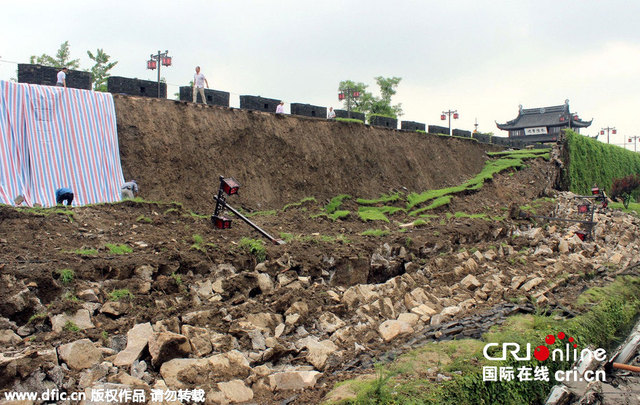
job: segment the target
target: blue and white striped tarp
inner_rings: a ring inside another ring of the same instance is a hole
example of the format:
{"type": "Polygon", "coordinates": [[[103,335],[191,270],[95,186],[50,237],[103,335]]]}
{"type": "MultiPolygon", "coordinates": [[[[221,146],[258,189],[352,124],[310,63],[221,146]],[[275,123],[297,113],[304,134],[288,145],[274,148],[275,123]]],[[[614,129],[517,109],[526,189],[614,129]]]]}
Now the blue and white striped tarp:
{"type": "Polygon", "coordinates": [[[17,83],[0,81],[0,203],[14,205],[15,198],[20,195],[24,197],[24,204],[31,206],[38,204],[46,207],[55,205],[55,190],[66,186],[74,191],[73,205],[83,205],[95,203],[119,201],[120,197],[120,187],[124,182],[119,153],[114,102],[111,94],[77,89],[17,83]]]}

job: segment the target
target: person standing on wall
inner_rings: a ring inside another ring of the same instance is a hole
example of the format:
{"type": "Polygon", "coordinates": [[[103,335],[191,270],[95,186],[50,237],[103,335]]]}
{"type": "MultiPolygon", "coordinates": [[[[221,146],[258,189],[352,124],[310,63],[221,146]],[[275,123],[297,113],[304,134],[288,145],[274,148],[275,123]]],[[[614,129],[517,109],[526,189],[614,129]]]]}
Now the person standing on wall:
{"type": "Polygon", "coordinates": [[[68,69],[67,67],[63,67],[57,74],[57,81],[56,86],[61,87],[67,87],[66,84],[66,74],[68,73],[68,69]]]}
{"type": "Polygon", "coordinates": [[[276,109],[276,114],[284,114],[284,101],[280,101],[276,109]]]}
{"type": "Polygon", "coordinates": [[[200,66],[196,66],[195,71],[193,85],[193,103],[196,103],[197,99],[197,93],[199,92],[201,96],[203,103],[207,105],[204,89],[205,83],[207,88],[209,88],[208,82],[204,74],[200,73],[200,66]]]}
{"type": "Polygon", "coordinates": [[[330,120],[334,120],[336,118],[336,114],[334,110],[333,111],[333,107],[329,107],[329,109],[327,113],[327,119],[330,120]]]}

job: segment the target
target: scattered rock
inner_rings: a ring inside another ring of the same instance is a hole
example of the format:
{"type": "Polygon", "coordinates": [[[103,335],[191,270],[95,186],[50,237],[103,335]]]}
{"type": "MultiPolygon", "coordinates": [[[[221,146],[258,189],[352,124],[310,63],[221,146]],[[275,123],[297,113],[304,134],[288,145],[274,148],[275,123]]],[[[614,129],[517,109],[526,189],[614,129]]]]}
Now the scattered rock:
{"type": "Polygon", "coordinates": [[[156,367],[167,361],[177,358],[183,357],[187,355],[191,352],[191,346],[186,336],[177,334],[170,332],[156,332],[151,335],[148,342],[149,352],[152,358],[152,365],[156,367]]]}
{"type": "Polygon", "coordinates": [[[92,367],[102,361],[102,354],[89,339],[82,339],[77,341],[62,345],[58,347],[58,354],[61,360],[63,360],[72,370],[80,370],[92,367]]]}
{"type": "Polygon", "coordinates": [[[138,360],[142,352],[148,344],[149,337],[153,334],[153,329],[150,323],[148,322],[143,324],[138,324],[128,331],[127,336],[127,345],[125,349],[117,354],[114,360],[114,365],[119,366],[130,367],[134,361],[138,360]]]}
{"type": "Polygon", "coordinates": [[[100,312],[109,315],[116,317],[120,316],[126,313],[128,308],[128,304],[123,302],[117,301],[109,301],[104,304],[100,310],[100,312]]]}
{"type": "Polygon", "coordinates": [[[413,328],[407,323],[402,321],[396,320],[386,320],[379,326],[378,330],[383,339],[387,342],[392,340],[401,335],[410,334],[414,332],[413,328]]]}
{"type": "Polygon", "coordinates": [[[56,315],[50,317],[51,322],[53,331],[60,332],[64,330],[65,326],[72,324],[76,326],[80,330],[90,329],[95,327],[91,321],[90,312],[85,309],[80,309],[74,315],[69,315],[65,313],[56,315]]]}
{"type": "Polygon", "coordinates": [[[3,329],[5,330],[0,330],[0,345],[10,345],[12,346],[17,344],[21,342],[22,338],[16,334],[16,333],[9,329],[3,329]]]}
{"type": "Polygon", "coordinates": [[[471,291],[473,291],[481,286],[481,284],[474,275],[470,274],[460,281],[461,286],[471,291]]]}
{"type": "Polygon", "coordinates": [[[198,357],[202,357],[210,353],[213,349],[209,332],[206,328],[195,327],[190,325],[182,325],[182,334],[187,337],[190,343],[193,353],[198,357]]]}
{"type": "Polygon", "coordinates": [[[318,319],[318,329],[323,332],[330,334],[343,327],[347,324],[334,314],[330,312],[324,312],[318,319]]]}
{"type": "Polygon", "coordinates": [[[223,393],[227,400],[233,403],[240,403],[252,400],[253,398],[253,391],[245,385],[245,383],[241,380],[231,380],[233,381],[217,383],[219,390],[223,393]]]}
{"type": "Polygon", "coordinates": [[[544,281],[542,278],[538,277],[535,278],[530,280],[523,285],[522,285],[521,289],[527,292],[534,288],[540,284],[544,281]]]}
{"type": "Polygon", "coordinates": [[[321,373],[317,371],[302,371],[292,370],[290,371],[284,371],[275,373],[269,376],[269,383],[272,390],[276,391],[299,390],[309,389],[314,387],[318,379],[321,375],[321,373]]]}

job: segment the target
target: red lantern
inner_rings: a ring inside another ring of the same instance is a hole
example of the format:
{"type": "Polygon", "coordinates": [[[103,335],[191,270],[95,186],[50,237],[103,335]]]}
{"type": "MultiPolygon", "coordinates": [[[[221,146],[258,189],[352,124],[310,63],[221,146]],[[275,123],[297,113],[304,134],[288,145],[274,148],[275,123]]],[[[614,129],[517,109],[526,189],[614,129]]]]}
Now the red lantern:
{"type": "Polygon", "coordinates": [[[446,120],[446,118],[445,114],[443,114],[439,117],[441,117],[441,120],[446,120]]]}
{"type": "Polygon", "coordinates": [[[605,131],[604,133],[604,130],[601,130],[600,133],[600,135],[604,135],[605,131]]]}
{"type": "Polygon", "coordinates": [[[221,186],[224,192],[228,194],[229,196],[238,193],[239,185],[235,179],[231,177],[229,178],[225,178],[221,180],[221,186]]]}
{"type": "Polygon", "coordinates": [[[154,60],[152,59],[147,61],[147,69],[154,70],[157,68],[157,62],[154,60]]]}
{"type": "Polygon", "coordinates": [[[171,66],[172,62],[172,57],[166,56],[165,56],[161,58],[161,62],[163,66],[171,66]]]}
{"type": "Polygon", "coordinates": [[[353,92],[353,97],[357,98],[358,96],[359,98],[360,94],[358,91],[354,91],[356,92],[353,92]]]}
{"type": "Polygon", "coordinates": [[[339,93],[339,100],[344,100],[345,96],[343,93],[339,93]]]}
{"type": "Polygon", "coordinates": [[[213,221],[215,227],[219,229],[229,229],[231,226],[231,220],[225,217],[219,216],[212,216],[212,223],[213,221]]]}
{"type": "Polygon", "coordinates": [[[613,133],[615,135],[617,132],[616,128],[615,130],[614,128],[612,131],[612,135],[613,133]]]}
{"type": "Polygon", "coordinates": [[[459,114],[458,113],[454,113],[453,116],[454,119],[458,119],[459,118],[459,114]]]}
{"type": "Polygon", "coordinates": [[[632,140],[630,137],[628,140],[628,143],[631,143],[632,141],[632,140]]]}

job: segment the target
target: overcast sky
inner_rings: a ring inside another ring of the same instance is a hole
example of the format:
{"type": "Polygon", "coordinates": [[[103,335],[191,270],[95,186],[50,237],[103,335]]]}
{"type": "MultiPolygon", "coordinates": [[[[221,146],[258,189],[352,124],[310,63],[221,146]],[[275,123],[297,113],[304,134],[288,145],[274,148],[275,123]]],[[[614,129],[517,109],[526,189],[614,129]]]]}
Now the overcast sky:
{"type": "Polygon", "coordinates": [[[340,108],[336,90],[341,80],[349,79],[369,84],[369,89],[378,95],[374,76],[397,76],[402,78],[393,103],[402,103],[405,114],[400,119],[439,125],[442,110],[457,109],[461,116],[453,127],[472,130],[476,118],[481,131],[507,136],[494,125],[515,118],[520,104],[525,108],[559,105],[569,98],[572,112],[577,112],[582,119],[594,119],[592,126],[581,133],[595,136],[602,127],[616,127],[619,133],[610,140],[621,145],[629,135],[640,135],[635,123],[640,107],[640,30],[637,22],[640,11],[640,0],[531,1],[527,0],[395,0],[328,0],[320,3],[300,0],[202,0],[164,1],[21,0],[4,2],[0,16],[0,81],[17,77],[17,63],[29,63],[29,55],[54,54],[63,41],[70,41],[72,58],[79,58],[83,69],[92,66],[85,52],[102,48],[118,62],[111,75],[155,80],[157,72],[145,69],[151,53],[168,50],[174,65],[161,71],[169,84],[169,97],[192,79],[195,65],[200,65],[212,88],[231,92],[231,106],[238,106],[238,95],[249,94],[295,102],[340,108]]]}

